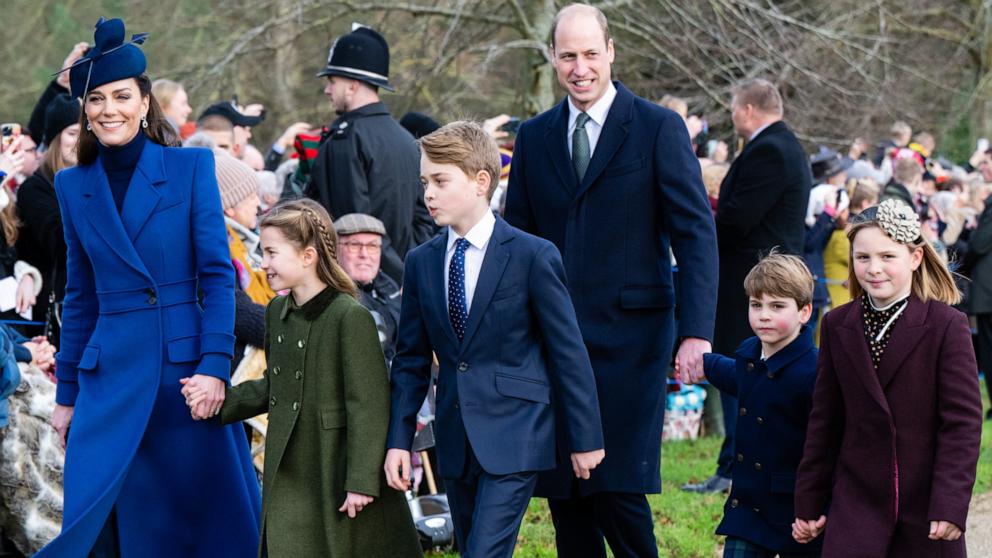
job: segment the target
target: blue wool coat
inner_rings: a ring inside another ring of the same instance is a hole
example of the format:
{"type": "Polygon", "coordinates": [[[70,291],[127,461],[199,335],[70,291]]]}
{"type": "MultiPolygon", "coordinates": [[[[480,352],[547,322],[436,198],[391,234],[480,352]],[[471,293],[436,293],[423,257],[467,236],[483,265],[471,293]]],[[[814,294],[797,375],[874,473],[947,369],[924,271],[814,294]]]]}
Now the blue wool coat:
{"type": "Polygon", "coordinates": [[[252,557],[257,552],[260,496],[242,428],[192,420],[180,390],[179,379],[200,373],[227,380],[233,344],[234,281],[211,152],[202,149],[166,148],[150,141],[144,146],[119,215],[100,161],[59,172],[55,184],[64,224],[68,275],[60,348],[57,358],[57,403],[75,406],[67,446],[64,476],[65,495],[62,533],[37,555],[43,557],[86,557],[112,510],[116,510],[121,557],[252,557]]]}
{"type": "MultiPolygon", "coordinates": [[[[661,489],[660,458],[667,373],[676,337],[712,338],[717,290],[716,238],[713,217],[683,120],[675,113],[636,96],[617,81],[617,92],[582,182],[577,181],[567,146],[568,100],[522,124],[516,138],[505,212],[507,223],[554,242],[562,255],[568,286],[596,378],[607,456],[588,481],[578,482],[583,494],[603,491],[657,494],[661,489]],[[670,248],[679,262],[678,331],[674,324],[675,293],[670,248]]],[[[565,461],[554,475],[544,475],[536,493],[542,496],[569,498],[574,476],[565,461]]]]}
{"type": "Polygon", "coordinates": [[[724,508],[724,517],[716,533],[746,540],[766,548],[785,553],[811,552],[819,548],[823,538],[802,546],[792,538],[791,524],[795,517],[793,502],[796,473],[801,460],[815,383],[818,350],[814,347],[812,329],[804,326],[798,338],[765,361],[761,360],[761,341],[756,337],[747,338],[739,347],[734,359],[713,353],[704,356],[705,373],[709,382],[723,392],[738,398],[739,408],[735,436],[736,450],[732,489],[724,508]]]}

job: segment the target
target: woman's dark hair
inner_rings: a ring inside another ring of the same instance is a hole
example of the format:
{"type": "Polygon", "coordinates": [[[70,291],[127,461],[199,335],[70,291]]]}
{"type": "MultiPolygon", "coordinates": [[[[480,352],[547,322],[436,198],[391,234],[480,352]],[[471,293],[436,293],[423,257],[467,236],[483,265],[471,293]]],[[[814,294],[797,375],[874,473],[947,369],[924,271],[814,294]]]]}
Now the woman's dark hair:
{"type": "MultiPolygon", "coordinates": [[[[164,146],[180,146],[181,142],[173,127],[166,119],[159,104],[152,93],[152,83],[146,74],[134,78],[138,85],[141,96],[149,98],[149,108],[146,118],[149,126],[143,131],[150,140],[164,146]]],[[[99,141],[94,133],[87,129],[87,121],[84,96],[83,108],[80,112],[80,133],[77,145],[77,158],[79,166],[92,163],[97,159],[99,141]]]]}

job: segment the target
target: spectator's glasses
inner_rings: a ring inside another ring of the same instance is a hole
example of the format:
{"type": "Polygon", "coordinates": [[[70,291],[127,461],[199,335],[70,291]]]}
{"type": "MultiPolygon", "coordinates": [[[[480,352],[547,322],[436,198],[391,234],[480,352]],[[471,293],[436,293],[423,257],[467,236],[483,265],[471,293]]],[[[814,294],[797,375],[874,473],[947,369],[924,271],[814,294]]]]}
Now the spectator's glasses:
{"type": "Polygon", "coordinates": [[[372,256],[380,254],[382,246],[381,242],[375,242],[365,243],[354,241],[344,241],[339,243],[350,255],[357,255],[361,252],[362,248],[366,249],[368,255],[372,256]]]}

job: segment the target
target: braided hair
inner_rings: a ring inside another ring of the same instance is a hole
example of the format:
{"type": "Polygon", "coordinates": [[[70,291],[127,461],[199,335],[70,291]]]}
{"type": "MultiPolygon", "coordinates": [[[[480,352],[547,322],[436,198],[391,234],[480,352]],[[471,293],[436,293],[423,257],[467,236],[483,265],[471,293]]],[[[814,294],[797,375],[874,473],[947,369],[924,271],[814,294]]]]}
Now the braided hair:
{"type": "Polygon", "coordinates": [[[261,221],[260,227],[274,227],[279,229],[288,241],[292,242],[301,250],[312,246],[317,252],[317,273],[319,279],[333,289],[353,297],[357,297],[357,287],[337,261],[337,235],[330,217],[326,210],[314,200],[304,198],[283,202],[274,207],[261,221]]]}

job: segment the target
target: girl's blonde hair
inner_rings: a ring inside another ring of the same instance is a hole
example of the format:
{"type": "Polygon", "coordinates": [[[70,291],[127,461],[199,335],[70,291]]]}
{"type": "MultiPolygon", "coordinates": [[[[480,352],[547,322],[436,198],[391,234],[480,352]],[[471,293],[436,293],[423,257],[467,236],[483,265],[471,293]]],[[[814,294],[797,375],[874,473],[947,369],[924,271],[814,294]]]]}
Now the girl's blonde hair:
{"type": "MultiPolygon", "coordinates": [[[[929,242],[921,236],[912,243],[902,243],[910,252],[922,247],[923,254],[920,266],[912,273],[912,293],[923,302],[934,300],[951,305],[959,303],[962,297],[951,272],[943,260],[929,242]]],[[[849,257],[853,259],[854,239],[858,233],[868,228],[877,228],[885,232],[875,217],[874,208],[870,208],[861,214],[863,219],[852,223],[847,233],[851,246],[849,257]]],[[[864,291],[855,274],[855,265],[850,265],[849,270],[849,289],[852,299],[857,299],[863,295],[864,291]]]]}
{"type": "Polygon", "coordinates": [[[357,287],[337,261],[337,235],[330,217],[326,210],[318,203],[309,199],[296,199],[278,204],[261,220],[260,228],[269,227],[278,228],[286,238],[301,250],[311,246],[317,251],[317,273],[320,280],[337,291],[357,298],[357,287]]]}
{"type": "Polygon", "coordinates": [[[9,200],[7,206],[0,211],[0,226],[2,226],[4,237],[9,248],[13,247],[18,239],[21,223],[16,209],[14,192],[9,188],[9,183],[2,186],[9,200]]]}

